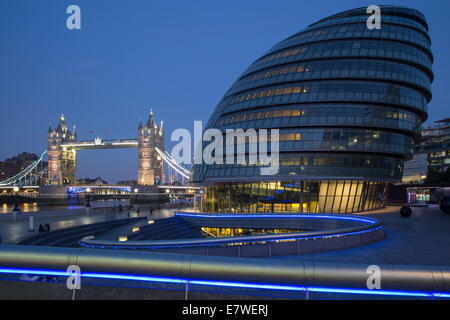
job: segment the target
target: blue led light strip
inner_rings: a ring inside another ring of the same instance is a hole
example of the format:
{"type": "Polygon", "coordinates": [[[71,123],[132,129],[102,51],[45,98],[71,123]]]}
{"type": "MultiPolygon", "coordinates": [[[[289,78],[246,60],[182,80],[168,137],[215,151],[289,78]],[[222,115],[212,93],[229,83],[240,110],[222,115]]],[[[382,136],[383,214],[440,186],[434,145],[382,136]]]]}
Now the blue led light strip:
{"type": "Polygon", "coordinates": [[[375,219],[355,217],[346,216],[316,215],[308,214],[302,215],[298,215],[292,214],[288,215],[282,214],[274,214],[270,215],[266,214],[236,214],[232,215],[226,214],[190,214],[177,212],[175,215],[181,217],[204,218],[233,218],[237,219],[244,218],[299,218],[320,219],[341,220],[345,220],[361,222],[373,224],[379,223],[375,219]]]}
{"type": "Polygon", "coordinates": [[[301,237],[301,236],[282,238],[276,238],[272,239],[268,238],[249,239],[241,238],[242,239],[225,240],[218,242],[210,243],[205,240],[201,243],[191,244],[188,243],[184,244],[180,239],[180,242],[176,244],[170,245],[163,244],[159,245],[155,244],[151,245],[139,244],[133,244],[127,245],[127,243],[123,242],[119,244],[93,244],[80,242],[81,247],[94,248],[111,248],[115,249],[122,248],[176,248],[186,247],[217,246],[226,244],[245,243],[252,243],[269,242],[284,241],[307,240],[312,240],[328,238],[332,238],[368,233],[373,232],[382,229],[380,225],[379,227],[361,231],[356,231],[344,233],[335,234],[319,235],[314,235],[301,237]]]}
{"type": "MultiPolygon", "coordinates": [[[[321,287],[299,286],[255,283],[235,282],[229,282],[209,280],[196,280],[176,278],[118,274],[98,273],[82,273],[80,277],[90,278],[137,281],[167,283],[188,284],[225,287],[244,288],[254,289],[275,290],[306,292],[306,291],[313,292],[327,293],[348,294],[377,295],[391,296],[441,298],[450,298],[450,292],[430,292],[408,291],[384,290],[373,290],[363,289],[341,288],[321,287]]],[[[4,268],[0,268],[0,273],[7,274],[23,274],[42,275],[65,276],[73,275],[64,271],[52,270],[24,269],[4,268]]]]}

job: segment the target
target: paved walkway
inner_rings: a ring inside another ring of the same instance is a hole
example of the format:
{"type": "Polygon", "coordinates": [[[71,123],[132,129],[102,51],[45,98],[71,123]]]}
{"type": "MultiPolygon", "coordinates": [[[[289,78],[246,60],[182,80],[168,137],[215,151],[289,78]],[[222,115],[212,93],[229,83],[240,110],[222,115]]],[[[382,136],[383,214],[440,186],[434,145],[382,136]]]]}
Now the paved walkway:
{"type": "MultiPolygon", "coordinates": [[[[119,219],[123,219],[128,217],[128,211],[124,209],[122,212],[115,211],[111,208],[93,210],[91,214],[87,214],[85,209],[66,210],[56,211],[42,211],[18,214],[16,221],[12,221],[11,214],[2,214],[0,217],[0,234],[3,244],[15,244],[24,239],[38,233],[39,224],[50,224],[51,230],[57,230],[71,227],[99,222],[108,221],[119,219]],[[34,220],[35,232],[29,232],[29,216],[33,216],[34,220]]],[[[174,215],[175,209],[162,208],[159,210],[153,209],[152,219],[168,218],[174,215]]],[[[149,206],[140,206],[140,216],[149,216],[149,206]]],[[[137,217],[136,213],[130,211],[130,217],[137,217]]]]}
{"type": "Polygon", "coordinates": [[[416,207],[412,208],[414,214],[409,218],[402,218],[399,213],[400,207],[389,207],[383,210],[375,211],[365,215],[377,218],[382,220],[386,238],[378,242],[362,247],[325,253],[308,254],[300,256],[292,256],[272,259],[301,259],[311,261],[361,263],[376,264],[402,264],[423,265],[450,266],[450,215],[446,215],[439,210],[438,206],[430,206],[428,207],[416,207]]]}
{"type": "MultiPolygon", "coordinates": [[[[271,259],[301,259],[311,261],[342,262],[376,264],[402,264],[450,266],[450,215],[444,215],[436,205],[428,207],[413,207],[413,215],[409,218],[402,218],[399,213],[400,207],[389,207],[385,209],[364,214],[382,220],[386,236],[384,240],[362,247],[325,253],[308,254],[299,256],[277,257],[271,259]]],[[[52,230],[60,229],[74,226],[116,219],[122,219],[128,217],[127,212],[111,212],[111,210],[98,211],[87,216],[84,209],[79,212],[46,212],[34,213],[36,230],[40,223],[50,223],[52,230]]],[[[3,217],[0,221],[0,234],[3,239],[3,243],[16,243],[22,239],[30,236],[34,233],[28,231],[28,214],[13,222],[10,218],[3,217]]],[[[164,209],[154,210],[151,219],[159,219],[172,217],[176,209],[164,209]]],[[[140,207],[140,216],[149,216],[149,208],[140,207]]]]}

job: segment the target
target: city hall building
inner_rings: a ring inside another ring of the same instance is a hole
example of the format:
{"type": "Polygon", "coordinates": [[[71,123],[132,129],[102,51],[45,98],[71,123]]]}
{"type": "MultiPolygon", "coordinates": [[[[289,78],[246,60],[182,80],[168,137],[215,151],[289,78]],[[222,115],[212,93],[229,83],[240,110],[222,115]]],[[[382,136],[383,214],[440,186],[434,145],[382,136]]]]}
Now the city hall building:
{"type": "Polygon", "coordinates": [[[412,158],[414,141],[418,138],[421,125],[427,118],[427,105],[432,97],[430,86],[433,81],[431,43],[424,14],[414,9],[394,6],[381,6],[381,29],[369,29],[366,22],[370,15],[362,8],[346,11],[323,19],[280,42],[252,64],[234,83],[214,110],[205,129],[216,128],[225,133],[225,129],[279,129],[279,168],[277,174],[264,176],[260,174],[260,164],[228,164],[194,165],[191,180],[205,187],[202,211],[207,212],[306,212],[351,213],[376,209],[383,207],[387,183],[401,181],[404,162],[412,158]]]}

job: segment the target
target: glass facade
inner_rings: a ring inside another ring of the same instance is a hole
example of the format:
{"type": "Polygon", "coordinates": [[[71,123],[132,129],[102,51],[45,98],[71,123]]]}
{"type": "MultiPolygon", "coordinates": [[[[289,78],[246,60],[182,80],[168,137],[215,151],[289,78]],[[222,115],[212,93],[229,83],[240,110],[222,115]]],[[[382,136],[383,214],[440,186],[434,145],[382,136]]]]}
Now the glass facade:
{"type": "MultiPolygon", "coordinates": [[[[404,161],[413,158],[413,143],[419,135],[420,126],[427,118],[427,106],[432,97],[431,84],[433,80],[431,42],[425,17],[415,9],[393,6],[381,6],[382,29],[368,30],[366,23],[368,16],[365,8],[349,10],[321,20],[280,42],[258,59],[238,78],[215,108],[205,129],[216,128],[224,133],[228,129],[279,129],[279,145],[280,159],[277,174],[270,176],[260,176],[260,169],[264,163],[194,165],[191,180],[205,187],[203,210],[210,212],[310,212],[351,213],[375,209],[383,206],[386,183],[401,181],[404,161]]],[[[247,160],[249,146],[246,144],[247,160]]]]}
{"type": "Polygon", "coordinates": [[[385,183],[356,181],[282,181],[275,181],[271,182],[261,181],[263,182],[222,184],[206,188],[207,192],[203,206],[204,212],[232,212],[245,213],[249,212],[266,213],[320,213],[324,212],[341,213],[352,213],[376,209],[383,205],[385,188],[385,183]]]}

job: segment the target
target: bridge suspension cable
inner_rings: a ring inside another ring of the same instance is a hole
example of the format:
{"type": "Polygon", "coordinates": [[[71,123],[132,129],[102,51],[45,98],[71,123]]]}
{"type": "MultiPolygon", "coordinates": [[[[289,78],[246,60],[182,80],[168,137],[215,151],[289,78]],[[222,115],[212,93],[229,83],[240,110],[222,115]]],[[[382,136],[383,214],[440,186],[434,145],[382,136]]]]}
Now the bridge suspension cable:
{"type": "Polygon", "coordinates": [[[190,171],[186,169],[179,164],[175,160],[167,151],[163,152],[158,148],[156,146],[155,149],[157,152],[168,165],[183,177],[187,179],[191,178],[190,177],[190,171]]]}
{"type": "Polygon", "coordinates": [[[38,179],[42,178],[45,173],[47,172],[48,168],[45,168],[39,171],[37,170],[37,166],[41,163],[43,163],[43,160],[47,154],[47,150],[45,150],[37,160],[36,160],[27,167],[20,172],[14,176],[10,178],[0,182],[0,186],[19,186],[24,185],[27,183],[34,182],[36,183],[38,179]],[[33,172],[34,169],[36,169],[34,173],[33,172]]]}

